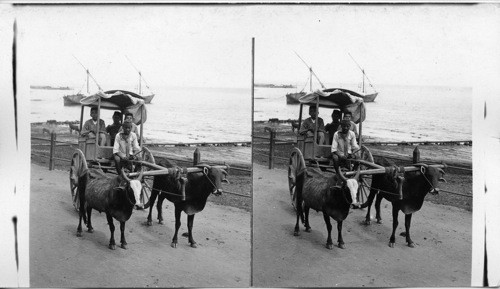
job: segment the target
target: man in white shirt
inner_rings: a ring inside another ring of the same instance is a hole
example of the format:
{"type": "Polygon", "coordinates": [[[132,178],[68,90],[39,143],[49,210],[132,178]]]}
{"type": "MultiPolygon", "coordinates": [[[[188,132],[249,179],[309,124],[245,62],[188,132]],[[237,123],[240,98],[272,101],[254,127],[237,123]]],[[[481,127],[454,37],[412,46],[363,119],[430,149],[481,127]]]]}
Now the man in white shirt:
{"type": "Polygon", "coordinates": [[[130,164],[129,160],[137,160],[136,154],[140,152],[141,149],[138,143],[137,136],[135,133],[131,132],[132,128],[132,124],[129,122],[125,122],[123,125],[123,132],[121,132],[116,135],[115,142],[113,148],[113,155],[115,162],[115,166],[118,174],[120,174],[122,167],[130,164]]]}
{"type": "Polygon", "coordinates": [[[359,145],[357,144],[356,137],[355,133],[351,129],[351,124],[349,120],[343,119],[341,122],[341,131],[337,131],[334,135],[332,140],[332,144],[331,148],[332,156],[335,168],[339,168],[339,165],[345,166],[349,166],[348,159],[352,159],[356,158],[354,154],[355,151],[359,150],[359,145]]]}

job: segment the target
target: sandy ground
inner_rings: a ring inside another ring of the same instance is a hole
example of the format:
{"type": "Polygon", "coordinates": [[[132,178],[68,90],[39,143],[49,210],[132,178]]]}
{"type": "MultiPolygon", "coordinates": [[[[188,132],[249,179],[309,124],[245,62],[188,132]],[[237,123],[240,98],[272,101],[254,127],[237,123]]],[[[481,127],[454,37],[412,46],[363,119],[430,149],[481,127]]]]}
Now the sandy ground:
{"type": "MultiPolygon", "coordinates": [[[[114,252],[107,247],[110,235],[105,215],[93,210],[94,233],[83,232],[83,238],[76,237],[76,230],[78,223],[78,216],[71,203],[67,171],[50,171],[45,167],[31,164],[30,234],[30,287],[223,287],[248,287],[250,283],[250,213],[240,209],[208,203],[204,211],[196,215],[194,225],[194,236],[199,248],[194,249],[189,246],[186,238],[180,236],[178,247],[174,249],[170,247],[174,224],[173,205],[167,202],[167,208],[164,212],[165,225],[154,223],[152,227],[145,226],[147,211],[135,211],[126,226],[127,250],[117,248],[114,252]]],[[[183,214],[180,234],[187,232],[185,215],[183,214]]],[[[119,240],[119,228],[115,232],[115,239],[119,240]]]]}
{"type": "MultiPolygon", "coordinates": [[[[254,164],[253,248],[253,285],[257,287],[320,287],[349,286],[362,287],[366,286],[384,287],[416,286],[421,287],[444,286],[470,286],[471,266],[471,244],[472,216],[471,212],[454,207],[434,204],[426,202],[421,210],[413,215],[411,232],[416,248],[410,248],[406,246],[404,237],[398,236],[404,229],[404,216],[400,213],[395,249],[387,246],[392,229],[391,205],[386,201],[382,201],[382,212],[383,224],[372,223],[369,227],[361,224],[365,217],[367,210],[353,210],[343,224],[343,233],[346,249],[335,247],[331,251],[325,248],[327,233],[322,214],[311,210],[310,223],[313,231],[307,234],[301,224],[301,235],[294,238],[295,212],[291,206],[285,169],[268,170],[265,166],[254,164]]],[[[333,228],[332,233],[333,243],[337,242],[336,222],[332,221],[333,228]]]]}

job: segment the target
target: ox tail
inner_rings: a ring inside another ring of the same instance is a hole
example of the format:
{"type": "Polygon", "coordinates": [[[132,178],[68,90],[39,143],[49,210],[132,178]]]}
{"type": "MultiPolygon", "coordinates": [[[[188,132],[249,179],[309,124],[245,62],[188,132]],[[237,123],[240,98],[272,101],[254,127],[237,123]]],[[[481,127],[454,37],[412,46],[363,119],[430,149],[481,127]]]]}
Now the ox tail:
{"type": "Polygon", "coordinates": [[[305,171],[304,173],[297,175],[296,180],[296,185],[295,189],[296,193],[296,200],[295,207],[297,211],[297,215],[300,216],[301,221],[304,225],[305,223],[305,219],[303,207],[303,195],[304,183],[306,175],[305,171]]]}
{"type": "Polygon", "coordinates": [[[78,187],[77,191],[79,196],[79,216],[83,218],[84,223],[87,224],[87,217],[85,205],[85,193],[88,180],[88,173],[85,173],[83,176],[79,177],[78,182],[78,187]]]}
{"type": "Polygon", "coordinates": [[[368,200],[359,207],[362,209],[368,207],[370,207],[372,204],[374,199],[378,192],[378,190],[372,188],[371,190],[370,188],[370,193],[367,199],[368,200]]]}

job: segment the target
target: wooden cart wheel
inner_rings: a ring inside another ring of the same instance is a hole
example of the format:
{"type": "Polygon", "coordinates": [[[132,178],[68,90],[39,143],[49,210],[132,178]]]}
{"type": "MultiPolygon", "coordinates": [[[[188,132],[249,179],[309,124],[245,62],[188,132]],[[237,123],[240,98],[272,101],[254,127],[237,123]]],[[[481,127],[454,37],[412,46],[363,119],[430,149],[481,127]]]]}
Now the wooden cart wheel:
{"type": "Polygon", "coordinates": [[[292,205],[294,209],[296,209],[295,205],[296,197],[296,193],[295,189],[296,179],[297,175],[303,170],[305,169],[305,161],[301,152],[298,148],[294,148],[291,154],[289,159],[288,174],[288,179],[289,189],[291,200],[292,205]]]}
{"type": "MultiPolygon", "coordinates": [[[[143,185],[141,193],[140,202],[141,203],[145,205],[148,204],[150,196],[151,196],[151,192],[153,185],[153,176],[144,176],[142,180],[143,185]]],[[[155,160],[153,155],[148,148],[144,147],[142,149],[141,160],[147,162],[154,164],[155,164],[155,160]]],[[[152,169],[146,166],[143,166],[144,172],[152,170],[152,169]]],[[[147,208],[146,206],[145,209],[147,208]]]]}
{"type": "MultiPolygon", "coordinates": [[[[367,201],[370,190],[372,180],[372,176],[370,175],[366,175],[364,176],[360,175],[359,178],[358,199],[361,204],[366,202],[367,201]]],[[[361,146],[361,148],[358,154],[359,159],[361,159],[369,162],[374,163],[374,160],[372,155],[370,151],[365,146],[361,146]]],[[[366,165],[360,164],[360,169],[363,170],[369,169],[366,165]]]]}
{"type": "Polygon", "coordinates": [[[86,160],[84,155],[82,151],[77,148],[72,157],[71,162],[69,178],[70,180],[70,188],[72,199],[73,205],[78,212],[79,208],[79,195],[77,190],[78,184],[78,178],[87,172],[88,168],[86,160]]]}

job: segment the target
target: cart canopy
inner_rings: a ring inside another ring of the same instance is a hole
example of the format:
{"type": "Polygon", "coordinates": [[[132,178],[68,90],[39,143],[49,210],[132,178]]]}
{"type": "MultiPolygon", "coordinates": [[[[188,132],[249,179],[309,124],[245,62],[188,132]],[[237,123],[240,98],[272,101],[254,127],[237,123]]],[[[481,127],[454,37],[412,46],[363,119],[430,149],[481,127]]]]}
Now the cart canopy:
{"type": "Polygon", "coordinates": [[[88,96],[84,98],[80,101],[81,104],[87,106],[98,106],[99,98],[101,101],[101,108],[113,110],[118,110],[124,113],[129,112],[133,113],[134,119],[134,123],[138,125],[146,122],[147,118],[147,112],[144,100],[137,97],[137,94],[126,91],[114,90],[116,91],[110,91],[104,92],[100,91],[92,95],[88,96]],[[141,115],[141,110],[142,112],[142,118],[141,115]]]}
{"type": "Polygon", "coordinates": [[[338,108],[344,112],[348,111],[352,113],[352,121],[356,123],[364,121],[366,116],[365,106],[363,100],[359,94],[350,90],[339,88],[330,88],[328,89],[317,90],[300,97],[298,101],[302,104],[311,106],[319,102],[319,107],[338,108]]]}

